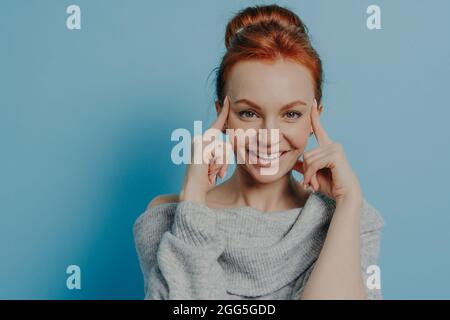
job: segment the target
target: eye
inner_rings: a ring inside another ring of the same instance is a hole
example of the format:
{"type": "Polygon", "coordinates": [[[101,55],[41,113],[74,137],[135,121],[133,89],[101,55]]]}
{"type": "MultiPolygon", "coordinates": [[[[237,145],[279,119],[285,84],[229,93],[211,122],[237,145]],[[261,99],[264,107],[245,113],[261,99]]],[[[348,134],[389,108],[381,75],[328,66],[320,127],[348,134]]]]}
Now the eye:
{"type": "Polygon", "coordinates": [[[288,119],[296,119],[300,117],[301,117],[302,114],[300,112],[296,111],[289,111],[284,115],[286,115],[288,119]]]}
{"type": "Polygon", "coordinates": [[[256,114],[256,113],[250,110],[239,111],[239,116],[245,118],[252,118],[257,115],[256,114]]]}

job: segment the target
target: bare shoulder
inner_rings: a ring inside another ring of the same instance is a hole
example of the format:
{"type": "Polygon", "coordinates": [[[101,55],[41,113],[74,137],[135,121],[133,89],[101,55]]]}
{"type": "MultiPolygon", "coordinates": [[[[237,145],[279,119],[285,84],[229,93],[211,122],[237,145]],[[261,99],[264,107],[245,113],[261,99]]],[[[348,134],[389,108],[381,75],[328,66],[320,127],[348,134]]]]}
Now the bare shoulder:
{"type": "Polygon", "coordinates": [[[152,199],[148,205],[147,208],[147,210],[161,204],[168,203],[175,203],[179,202],[179,195],[177,194],[169,194],[165,195],[159,195],[152,199]]]}

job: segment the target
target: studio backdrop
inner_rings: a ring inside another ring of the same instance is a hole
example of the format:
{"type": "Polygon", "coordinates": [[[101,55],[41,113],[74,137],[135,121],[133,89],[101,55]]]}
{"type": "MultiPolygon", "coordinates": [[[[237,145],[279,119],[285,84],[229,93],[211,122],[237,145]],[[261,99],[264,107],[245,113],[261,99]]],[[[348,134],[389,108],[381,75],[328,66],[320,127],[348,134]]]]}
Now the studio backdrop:
{"type": "MultiPolygon", "coordinates": [[[[1,0],[0,5],[0,299],[143,299],[144,285],[133,237],[133,224],[155,195],[179,193],[186,166],[173,163],[171,134],[178,127],[193,132],[196,119],[210,125],[215,118],[215,72],[225,51],[224,38],[226,22],[239,10],[249,5],[273,3],[264,1],[44,0],[1,0]],[[74,288],[73,275],[79,277],[74,288]]],[[[309,28],[312,43],[322,57],[324,72],[322,123],[332,137],[344,145],[348,158],[358,175],[365,198],[382,214],[384,221],[379,262],[384,299],[450,299],[450,229],[449,170],[450,105],[448,101],[450,66],[450,2],[443,0],[428,1],[386,0],[299,0],[275,2],[296,12],[309,28]]]]}

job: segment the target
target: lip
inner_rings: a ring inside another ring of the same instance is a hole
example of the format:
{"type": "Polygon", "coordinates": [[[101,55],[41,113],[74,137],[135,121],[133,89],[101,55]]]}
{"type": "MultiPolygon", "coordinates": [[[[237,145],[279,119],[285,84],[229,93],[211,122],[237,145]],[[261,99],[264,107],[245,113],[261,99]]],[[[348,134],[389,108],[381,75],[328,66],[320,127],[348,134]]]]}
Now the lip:
{"type": "Polygon", "coordinates": [[[258,155],[254,152],[247,149],[246,150],[248,155],[252,154],[252,155],[256,156],[257,160],[257,163],[255,164],[263,166],[271,164],[273,162],[278,161],[287,154],[290,150],[279,150],[281,151],[277,152],[277,155],[271,155],[267,157],[263,158],[258,155]]]}

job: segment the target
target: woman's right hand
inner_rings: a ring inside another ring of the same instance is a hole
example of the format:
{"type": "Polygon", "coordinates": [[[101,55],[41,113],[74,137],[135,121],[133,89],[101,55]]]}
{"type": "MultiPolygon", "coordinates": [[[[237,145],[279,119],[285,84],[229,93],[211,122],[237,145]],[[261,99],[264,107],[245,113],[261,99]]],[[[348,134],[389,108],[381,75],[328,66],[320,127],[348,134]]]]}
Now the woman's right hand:
{"type": "Polygon", "coordinates": [[[217,118],[210,128],[201,135],[196,136],[192,139],[191,156],[191,161],[186,170],[183,187],[180,193],[180,201],[186,200],[206,204],[206,193],[215,186],[217,175],[223,178],[226,174],[230,155],[226,143],[222,142],[212,142],[210,138],[214,135],[214,139],[219,138],[218,133],[222,132],[224,128],[229,115],[230,105],[228,96],[226,96],[223,103],[223,106],[217,118]],[[195,159],[201,160],[201,163],[195,163],[195,159]],[[216,148],[212,147],[216,143],[216,148]]]}

